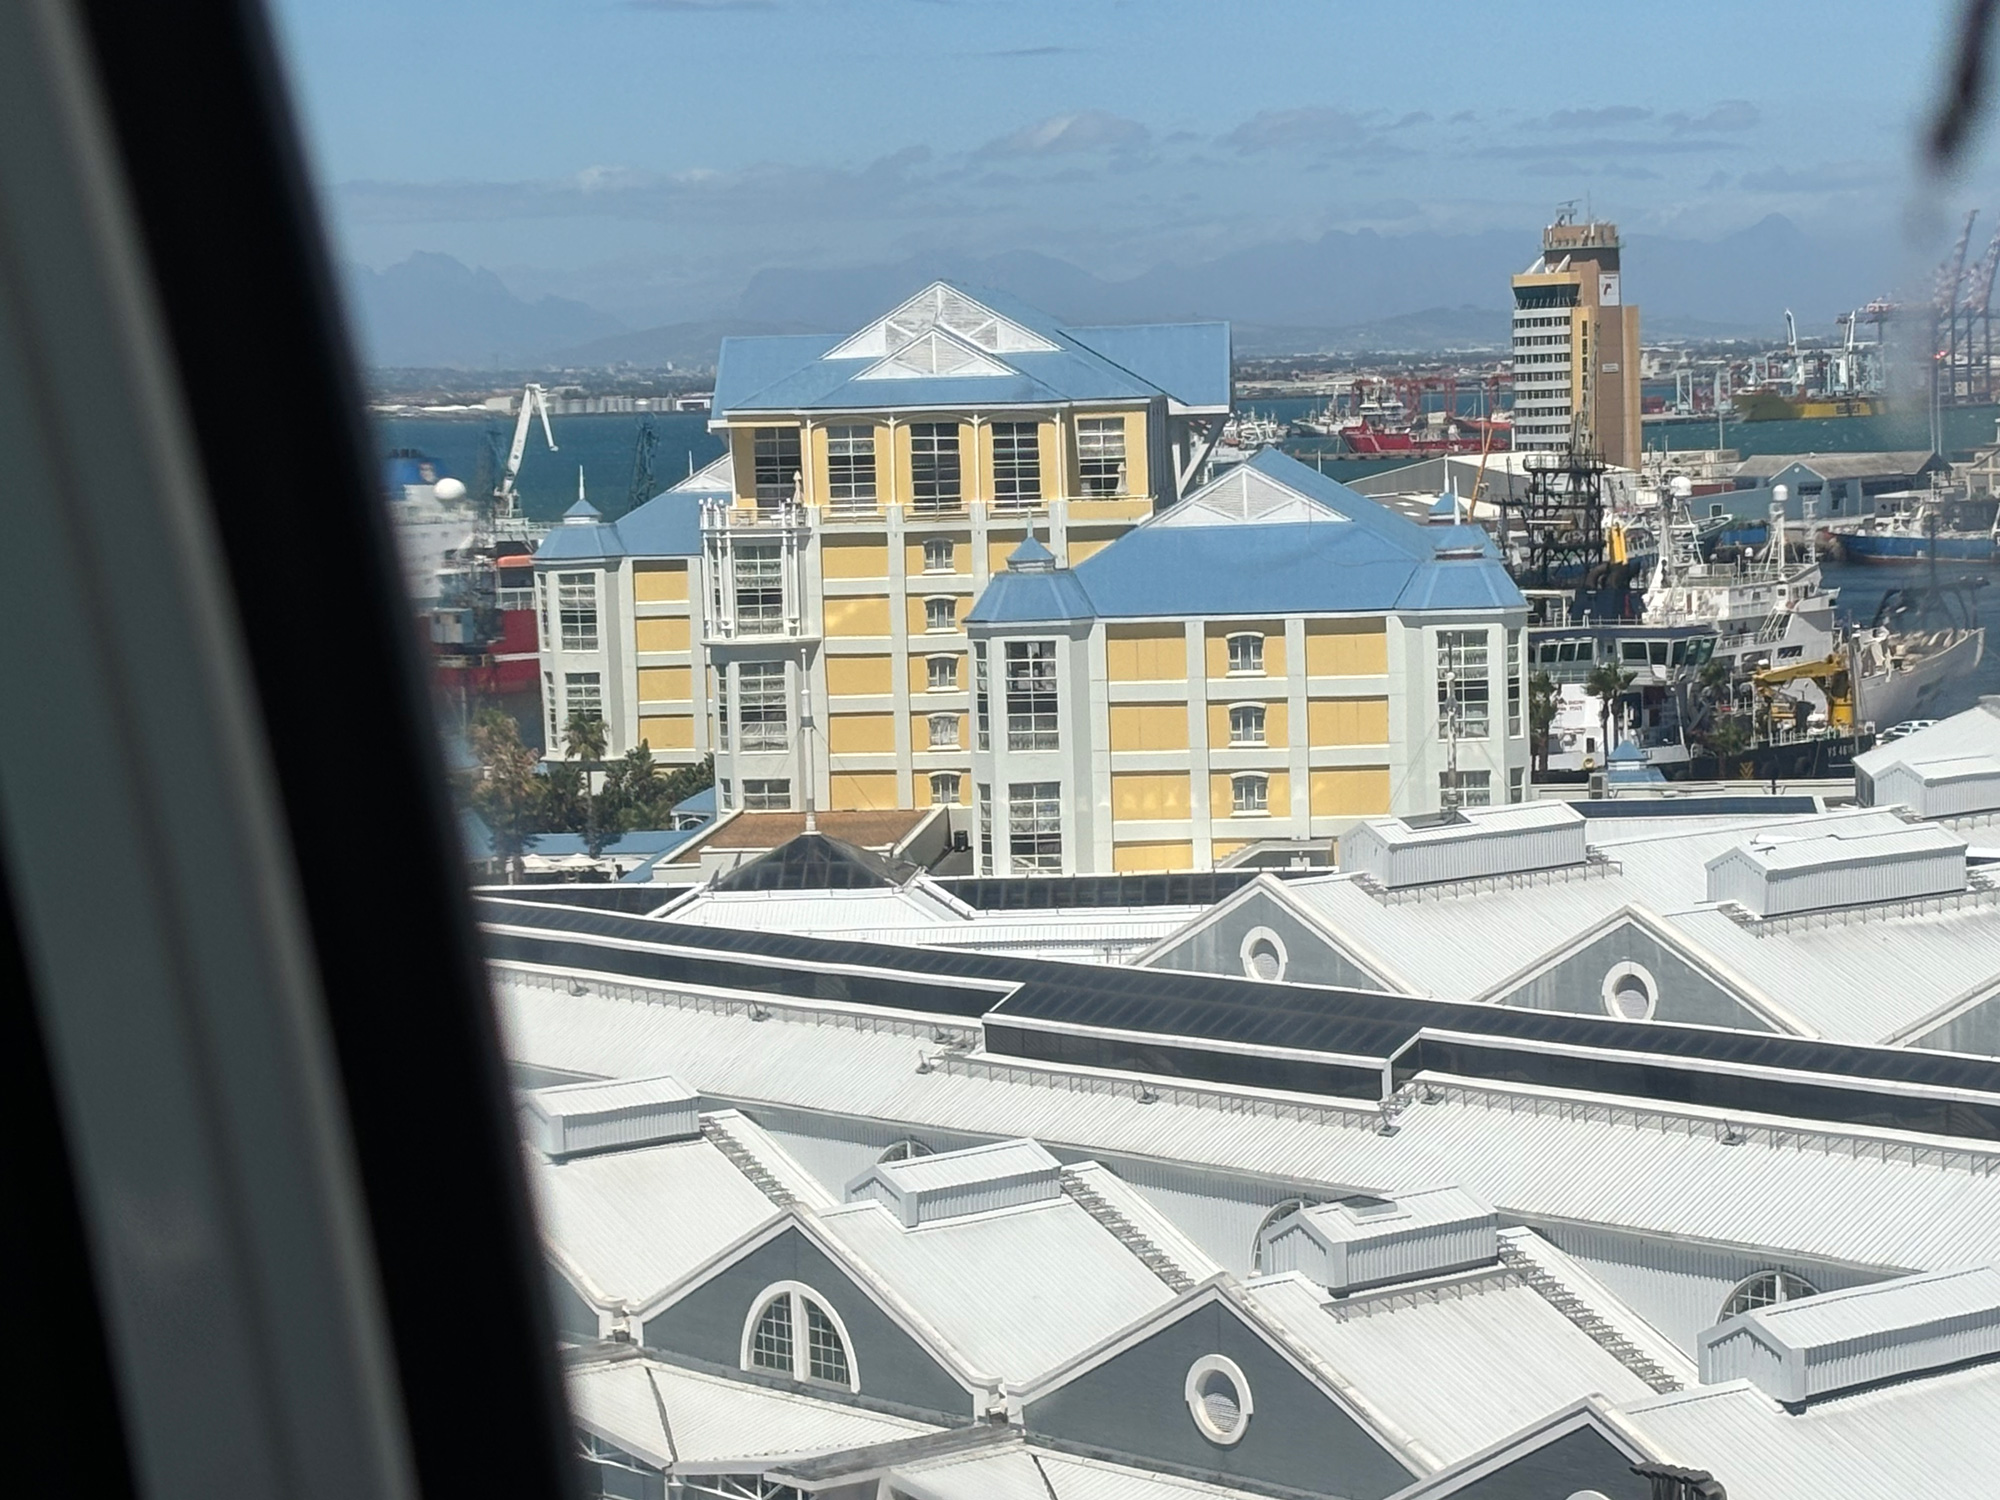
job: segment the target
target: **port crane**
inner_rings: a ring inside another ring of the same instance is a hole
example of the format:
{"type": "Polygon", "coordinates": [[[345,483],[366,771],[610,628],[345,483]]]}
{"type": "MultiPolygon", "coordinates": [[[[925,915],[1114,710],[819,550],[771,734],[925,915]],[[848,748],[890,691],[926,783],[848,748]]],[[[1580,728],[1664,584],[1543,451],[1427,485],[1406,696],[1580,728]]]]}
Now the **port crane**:
{"type": "Polygon", "coordinates": [[[520,519],[516,480],[525,450],[533,418],[538,412],[549,452],[559,451],[550,426],[547,397],[543,385],[529,381],[524,388],[510,449],[494,492],[494,517],[496,521],[508,522],[520,519]]]}

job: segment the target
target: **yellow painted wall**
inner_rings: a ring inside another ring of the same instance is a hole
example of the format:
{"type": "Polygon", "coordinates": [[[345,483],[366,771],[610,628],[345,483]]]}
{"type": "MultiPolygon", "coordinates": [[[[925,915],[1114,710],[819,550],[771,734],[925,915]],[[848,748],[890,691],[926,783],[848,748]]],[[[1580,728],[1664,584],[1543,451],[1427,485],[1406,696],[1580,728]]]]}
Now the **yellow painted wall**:
{"type": "Polygon", "coordinates": [[[1111,776],[1112,812],[1115,821],[1183,819],[1190,815],[1191,795],[1189,776],[1185,773],[1119,773],[1111,776]]]}
{"type": "MultiPolygon", "coordinates": [[[[1210,798],[1211,816],[1218,822],[1232,817],[1233,801],[1232,776],[1224,773],[1212,773],[1210,779],[1210,798]]],[[[1287,772],[1268,772],[1267,777],[1267,813],[1274,818],[1282,818],[1290,815],[1289,776],[1287,772]]]]}
{"type": "Polygon", "coordinates": [[[686,617],[651,617],[636,619],[635,624],[635,648],[641,652],[684,652],[690,649],[690,620],[686,617]]]}
{"type": "Polygon", "coordinates": [[[685,666],[640,668],[638,672],[638,698],[641,703],[664,702],[685,703],[691,699],[690,668],[685,666]]]}
{"type": "Polygon", "coordinates": [[[968,691],[971,686],[969,665],[963,652],[935,651],[911,655],[908,668],[910,691],[914,700],[921,701],[922,696],[928,692],[928,662],[931,657],[950,657],[957,662],[957,688],[946,691],[968,691]]]}
{"type": "Polygon", "coordinates": [[[1367,620],[1321,620],[1305,622],[1307,670],[1309,676],[1381,675],[1387,672],[1386,631],[1382,619],[1367,620]]]}
{"type": "Polygon", "coordinates": [[[1232,841],[1216,840],[1211,845],[1211,858],[1219,868],[1221,861],[1248,846],[1248,840],[1236,840],[1232,841]]]}
{"type": "Polygon", "coordinates": [[[890,633],[890,601],[881,595],[844,598],[827,598],[823,600],[825,632],[828,636],[867,637],[887,637],[890,633]]]}
{"type": "MultiPolygon", "coordinates": [[[[913,776],[912,789],[912,805],[919,808],[940,805],[932,799],[930,773],[918,772],[913,776]]],[[[969,806],[972,793],[970,773],[960,772],[959,798],[956,803],[946,803],[941,805],[969,806]]]]}
{"type": "Polygon", "coordinates": [[[1067,543],[1068,565],[1073,568],[1102,550],[1116,538],[1084,538],[1072,536],[1067,543]]]}
{"type": "MultiPolygon", "coordinates": [[[[1288,744],[1288,705],[1282,701],[1265,702],[1265,745],[1282,747],[1288,744]]],[[[1230,705],[1226,703],[1210,703],[1208,707],[1208,723],[1209,745],[1212,750],[1229,748],[1232,743],[1230,732],[1230,705]]]]}
{"type": "Polygon", "coordinates": [[[821,542],[821,563],[823,577],[830,579],[887,579],[889,572],[889,554],[885,543],[824,536],[821,542]]]}
{"type": "Polygon", "coordinates": [[[1232,635],[1262,632],[1264,636],[1264,676],[1279,678],[1286,676],[1284,626],[1279,622],[1252,622],[1227,625],[1211,624],[1207,627],[1206,650],[1206,670],[1209,677],[1223,677],[1229,674],[1227,639],[1232,635]]]}
{"type": "MultiPolygon", "coordinates": [[[[917,754],[930,751],[929,714],[913,714],[911,724],[911,747],[917,754]]],[[[966,715],[961,713],[952,715],[958,722],[957,746],[939,748],[949,748],[968,747],[966,715]]],[[[951,711],[940,710],[940,716],[951,711]]]]}
{"type": "Polygon", "coordinates": [[[1113,751],[1151,751],[1184,750],[1188,748],[1187,712],[1183,703],[1161,704],[1112,704],[1109,711],[1110,747],[1113,751]]]}
{"type": "Polygon", "coordinates": [[[655,717],[642,717],[639,722],[639,737],[655,752],[690,749],[694,747],[694,719],[689,715],[672,715],[655,717]]]}
{"type": "Polygon", "coordinates": [[[1008,558],[1021,543],[1022,536],[1015,536],[993,539],[989,533],[988,550],[988,569],[990,574],[997,575],[1007,571],[1008,558]]]}
{"type": "Polygon", "coordinates": [[[1115,872],[1156,872],[1189,870],[1193,868],[1193,847],[1191,842],[1113,844],[1113,866],[1115,872]]]}
{"type": "MultiPolygon", "coordinates": [[[[912,595],[907,599],[908,619],[908,631],[913,636],[920,636],[927,633],[927,596],[912,595]]],[[[955,620],[962,621],[971,608],[972,600],[966,596],[954,596],[953,614],[955,620]]]]}
{"type": "Polygon", "coordinates": [[[888,714],[853,714],[831,713],[827,722],[828,746],[831,754],[892,754],[895,749],[893,716],[888,714]]]}
{"type": "Polygon", "coordinates": [[[830,776],[830,811],[848,811],[891,809],[897,806],[897,777],[893,771],[874,772],[834,773],[830,776]]]}
{"type": "Polygon", "coordinates": [[[685,562],[676,561],[663,563],[635,563],[633,588],[635,601],[643,603],[668,602],[685,602],[688,598],[688,572],[685,562]]]}
{"type": "Polygon", "coordinates": [[[1187,654],[1184,632],[1179,626],[1129,626],[1113,625],[1106,628],[1105,646],[1108,680],[1112,682],[1169,681],[1185,681],[1187,654]]]}
{"type": "Polygon", "coordinates": [[[1313,816],[1360,816],[1386,814],[1390,806],[1389,770],[1385,767],[1358,767],[1315,770],[1310,773],[1310,809],[1313,816]]]}
{"type": "Polygon", "coordinates": [[[829,695],[838,696],[887,695],[893,691],[892,662],[888,656],[829,656],[825,659],[829,695]]]}
{"type": "Polygon", "coordinates": [[[730,429],[729,440],[736,499],[741,504],[755,505],[754,437],[752,428],[742,427],[730,429]]]}
{"type": "Polygon", "coordinates": [[[1334,746],[1387,744],[1389,736],[1389,707],[1387,698],[1370,698],[1308,701],[1308,743],[1315,746],[1334,746]]]}
{"type": "MultiPolygon", "coordinates": [[[[953,566],[950,573],[926,573],[923,541],[919,540],[906,544],[905,569],[912,587],[920,586],[918,580],[923,577],[941,578],[953,576],[970,576],[972,569],[972,544],[968,534],[948,533],[954,543],[953,566]]],[[[928,533],[935,537],[941,533],[928,533]]]]}

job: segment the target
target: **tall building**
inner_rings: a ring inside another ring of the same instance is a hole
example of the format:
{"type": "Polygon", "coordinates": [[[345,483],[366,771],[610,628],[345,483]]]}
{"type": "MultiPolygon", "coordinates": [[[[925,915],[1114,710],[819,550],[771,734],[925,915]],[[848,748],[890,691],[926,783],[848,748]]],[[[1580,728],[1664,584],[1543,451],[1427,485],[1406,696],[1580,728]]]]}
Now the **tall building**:
{"type": "Polygon", "coordinates": [[[975,686],[972,767],[979,874],[1207,870],[1247,847],[1337,836],[1368,816],[1521,801],[1529,762],[1522,639],[1527,605],[1478,526],[1420,526],[1269,448],[1071,568],[1030,536],[987,587],[968,619],[975,686]]]}
{"type": "Polygon", "coordinates": [[[1513,447],[1518,451],[1565,450],[1574,442],[1618,466],[1637,469],[1642,453],[1639,310],[1623,301],[1619,232],[1614,224],[1598,221],[1577,224],[1566,214],[1544,230],[1542,255],[1524,272],[1512,278],[1513,447]]]}
{"type": "Polygon", "coordinates": [[[721,809],[803,809],[809,780],[818,810],[970,806],[972,687],[964,622],[975,598],[1032,531],[1065,563],[1076,564],[1182,494],[1231,405],[1229,330],[1225,324],[1071,328],[1006,298],[938,282],[851,336],[731,338],[722,345],[711,425],[728,443],[726,459],[610,526],[584,506],[565,519],[538,553],[545,701],[558,757],[561,723],[576,710],[603,716],[613,756],[644,740],[665,761],[715,756],[721,809]]]}

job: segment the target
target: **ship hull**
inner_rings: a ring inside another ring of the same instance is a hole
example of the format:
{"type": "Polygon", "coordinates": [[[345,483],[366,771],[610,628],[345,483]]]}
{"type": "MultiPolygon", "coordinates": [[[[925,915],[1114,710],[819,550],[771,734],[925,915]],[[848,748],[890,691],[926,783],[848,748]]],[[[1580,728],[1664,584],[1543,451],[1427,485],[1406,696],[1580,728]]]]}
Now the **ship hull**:
{"type": "Polygon", "coordinates": [[[1936,561],[1944,563],[1990,564],[2000,559],[2000,541],[1990,534],[1956,536],[1942,535],[1934,536],[1855,532],[1838,534],[1838,547],[1843,561],[1872,564],[1887,564],[1936,561]]]}
{"type": "Polygon", "coordinates": [[[1888,410],[1886,398],[1870,395],[1835,397],[1788,397],[1772,391],[1741,391],[1734,398],[1736,414],[1739,420],[1750,422],[1782,420],[1854,418],[1882,415],[1888,410]]]}
{"type": "Polygon", "coordinates": [[[1940,650],[1914,659],[1904,658],[1888,671],[1855,674],[1856,720],[1882,729],[1926,714],[1927,709],[1947,682],[1975,671],[1983,656],[1984,629],[1965,630],[1958,639],[1940,650]]]}

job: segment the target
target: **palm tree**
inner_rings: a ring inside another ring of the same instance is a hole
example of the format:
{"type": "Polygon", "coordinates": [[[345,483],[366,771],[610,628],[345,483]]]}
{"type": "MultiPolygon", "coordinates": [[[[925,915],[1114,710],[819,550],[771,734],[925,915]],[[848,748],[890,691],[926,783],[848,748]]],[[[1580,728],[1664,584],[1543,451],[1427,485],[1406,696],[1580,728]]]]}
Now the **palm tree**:
{"type": "Polygon", "coordinates": [[[1605,662],[1594,667],[1585,680],[1585,690],[1600,699],[1601,740],[1604,762],[1608,764],[1611,736],[1611,720],[1617,706],[1635,680],[1635,673],[1620,668],[1614,662],[1605,662]]]}
{"type": "Polygon", "coordinates": [[[1546,775],[1548,758],[1548,741],[1558,709],[1560,692],[1549,673],[1539,670],[1531,677],[1529,685],[1529,720],[1531,732],[1531,756],[1536,770],[1546,775]]]}
{"type": "Polygon", "coordinates": [[[564,756],[579,762],[586,813],[585,824],[586,846],[593,856],[600,854],[605,841],[597,827],[595,799],[591,791],[590,769],[602,760],[608,744],[608,733],[603,717],[578,711],[571,714],[564,731],[564,756]]]}

